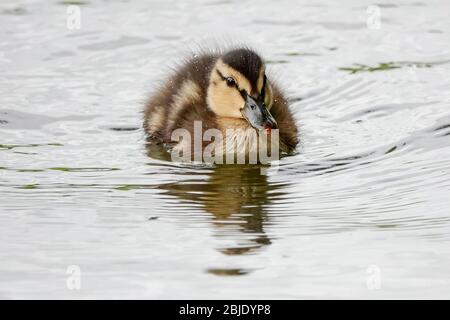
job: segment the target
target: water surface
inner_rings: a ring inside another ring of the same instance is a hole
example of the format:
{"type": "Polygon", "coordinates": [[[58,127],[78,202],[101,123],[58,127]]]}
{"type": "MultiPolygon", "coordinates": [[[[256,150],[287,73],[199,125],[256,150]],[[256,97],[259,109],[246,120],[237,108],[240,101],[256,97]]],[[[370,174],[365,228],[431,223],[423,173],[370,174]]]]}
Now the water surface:
{"type": "Polygon", "coordinates": [[[449,3],[445,1],[378,3],[381,15],[379,30],[367,25],[369,1],[324,1],[245,1],[35,1],[0,3],[0,298],[422,298],[450,298],[450,41],[449,3]],[[266,57],[271,77],[275,77],[288,94],[301,131],[301,144],[296,155],[284,158],[263,176],[258,166],[213,166],[174,163],[159,158],[146,147],[141,124],[141,112],[146,98],[177,60],[199,46],[232,42],[252,45],[266,57]],[[81,29],[66,28],[67,6],[74,3],[81,9],[81,29]],[[67,286],[67,267],[75,265],[81,269],[81,289],[72,291],[67,286]]]}

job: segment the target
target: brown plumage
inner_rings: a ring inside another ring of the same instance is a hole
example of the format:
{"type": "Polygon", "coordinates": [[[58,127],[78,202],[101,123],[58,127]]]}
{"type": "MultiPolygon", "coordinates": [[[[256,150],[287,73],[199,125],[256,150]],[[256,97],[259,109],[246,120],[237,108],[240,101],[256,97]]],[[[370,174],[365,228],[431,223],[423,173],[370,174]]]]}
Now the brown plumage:
{"type": "Polygon", "coordinates": [[[201,120],[209,125],[213,128],[217,127],[215,114],[207,108],[206,99],[206,92],[208,85],[209,74],[214,64],[217,59],[217,55],[203,55],[193,57],[182,66],[151,96],[144,109],[144,128],[150,140],[171,144],[171,132],[178,128],[185,128],[190,131],[193,130],[193,121],[197,120],[201,120]],[[175,98],[179,92],[182,85],[187,81],[191,81],[198,86],[199,90],[198,96],[186,97],[186,101],[178,109],[173,108],[175,98]],[[169,118],[175,118],[175,121],[169,121],[169,118]]]}
{"type": "MultiPolygon", "coordinates": [[[[297,127],[288,106],[288,102],[279,89],[270,78],[266,79],[264,62],[254,51],[244,48],[239,48],[220,54],[211,53],[196,55],[187,61],[171,75],[165,83],[150,98],[145,107],[144,114],[144,128],[151,143],[162,143],[170,146],[174,145],[171,136],[174,130],[180,128],[186,129],[193,134],[194,128],[194,121],[202,121],[202,130],[217,129],[224,133],[227,128],[238,128],[247,129],[252,128],[251,121],[244,117],[242,112],[246,97],[254,98],[263,109],[265,105],[276,121],[280,139],[280,151],[289,153],[293,151],[298,143],[298,134],[297,127]]],[[[265,128],[272,125],[266,118],[261,124],[265,128]]],[[[203,147],[212,142],[205,141],[203,147]]]]}

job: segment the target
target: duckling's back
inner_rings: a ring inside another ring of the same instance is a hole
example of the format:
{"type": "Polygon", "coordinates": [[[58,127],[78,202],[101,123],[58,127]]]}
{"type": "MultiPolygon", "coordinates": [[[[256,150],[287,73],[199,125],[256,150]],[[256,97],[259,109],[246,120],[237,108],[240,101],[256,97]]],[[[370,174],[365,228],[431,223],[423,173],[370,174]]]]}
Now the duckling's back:
{"type": "Polygon", "coordinates": [[[219,56],[212,54],[205,54],[195,56],[176,69],[174,73],[150,98],[145,107],[144,114],[144,127],[149,139],[155,142],[167,143],[171,142],[171,133],[178,128],[184,128],[193,133],[193,124],[195,120],[202,120],[205,129],[215,127],[215,115],[207,108],[206,101],[206,95],[210,72],[219,56]]]}

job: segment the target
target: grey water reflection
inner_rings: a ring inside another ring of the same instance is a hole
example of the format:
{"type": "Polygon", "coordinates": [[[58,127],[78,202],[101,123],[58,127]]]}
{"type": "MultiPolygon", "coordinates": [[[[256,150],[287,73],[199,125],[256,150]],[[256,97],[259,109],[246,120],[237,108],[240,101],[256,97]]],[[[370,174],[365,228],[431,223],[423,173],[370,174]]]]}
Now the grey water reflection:
{"type": "MultiPolygon", "coordinates": [[[[198,204],[211,218],[215,236],[219,238],[230,236],[241,239],[240,243],[234,246],[219,247],[219,251],[227,255],[237,255],[251,253],[263,247],[271,244],[271,240],[264,229],[270,218],[268,208],[271,203],[271,197],[283,193],[280,186],[271,186],[262,170],[263,165],[227,165],[215,165],[210,169],[205,171],[206,177],[193,175],[189,179],[179,182],[162,184],[157,187],[164,190],[164,194],[176,197],[180,206],[198,204]]],[[[148,153],[151,157],[168,160],[169,155],[161,147],[147,144],[148,153]]]]}
{"type": "Polygon", "coordinates": [[[0,1],[0,298],[135,298],[139,299],[320,298],[450,298],[450,90],[450,18],[450,1],[438,0],[429,3],[410,0],[374,4],[372,0],[328,1],[227,1],[124,1],[76,0],[62,1],[0,1]],[[259,166],[216,166],[174,163],[160,146],[147,146],[141,125],[143,107],[150,94],[183,57],[200,47],[209,48],[230,43],[254,46],[267,61],[267,71],[286,93],[300,129],[300,145],[297,154],[281,159],[278,170],[262,176],[259,166]],[[82,291],[67,290],[67,266],[79,265],[82,271],[82,291]],[[71,29],[66,26],[68,4],[81,8],[81,29],[71,29]],[[381,290],[367,288],[368,267],[375,265],[381,272],[381,290]],[[378,6],[381,14],[380,29],[369,28],[368,6],[378,6]]]}

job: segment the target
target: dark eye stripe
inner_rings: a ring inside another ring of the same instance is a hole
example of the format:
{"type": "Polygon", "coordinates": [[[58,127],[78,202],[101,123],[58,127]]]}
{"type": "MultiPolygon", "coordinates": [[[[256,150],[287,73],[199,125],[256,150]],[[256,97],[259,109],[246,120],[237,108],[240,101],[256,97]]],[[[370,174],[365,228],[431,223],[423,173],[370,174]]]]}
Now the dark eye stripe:
{"type": "MultiPolygon", "coordinates": [[[[267,80],[267,78],[265,74],[264,75],[263,81],[263,85],[261,91],[261,92],[256,100],[264,101],[265,99],[265,91],[267,80]]],[[[235,86],[236,88],[244,99],[246,99],[248,95],[248,93],[244,90],[239,88],[239,87],[236,81],[235,82],[235,86]]],[[[218,70],[216,70],[219,76],[223,81],[227,81],[227,79],[230,78],[225,76],[218,70]]]]}
{"type": "Polygon", "coordinates": [[[218,74],[221,78],[222,80],[226,81],[227,77],[226,77],[218,70],[216,70],[218,74]]]}
{"type": "Polygon", "coordinates": [[[267,79],[266,75],[264,74],[263,82],[263,86],[262,87],[260,97],[261,95],[262,99],[265,99],[265,91],[267,79]]]}
{"type": "MultiPolygon", "coordinates": [[[[235,87],[239,92],[244,99],[246,99],[247,95],[248,95],[246,91],[242,89],[240,89],[236,81],[235,82],[235,87]]],[[[227,78],[229,78],[225,76],[218,70],[216,70],[218,74],[223,81],[227,81],[227,78]]]]}

